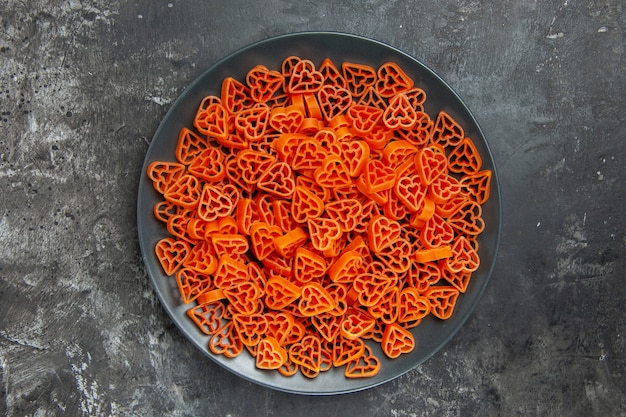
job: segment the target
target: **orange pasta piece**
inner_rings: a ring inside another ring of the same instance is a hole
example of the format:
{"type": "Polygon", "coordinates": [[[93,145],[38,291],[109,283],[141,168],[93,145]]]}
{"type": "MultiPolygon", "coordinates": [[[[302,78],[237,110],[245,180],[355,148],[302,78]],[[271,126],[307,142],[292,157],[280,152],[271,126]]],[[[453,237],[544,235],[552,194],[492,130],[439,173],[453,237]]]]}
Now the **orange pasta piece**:
{"type": "Polygon", "coordinates": [[[265,103],[271,99],[282,87],[284,79],[283,75],[277,71],[271,71],[266,67],[262,65],[257,65],[246,74],[246,82],[250,90],[250,97],[258,103],[265,103]]]}
{"type": "Polygon", "coordinates": [[[392,323],[385,326],[385,330],[383,335],[383,339],[381,345],[385,354],[390,358],[396,358],[402,354],[411,352],[415,346],[415,341],[412,333],[395,323],[392,323]]]}
{"type": "Polygon", "coordinates": [[[288,358],[287,351],[279,344],[277,340],[272,337],[266,337],[259,342],[256,359],[256,366],[261,369],[278,369],[286,363],[288,358]]]}
{"type": "Polygon", "coordinates": [[[386,62],[379,67],[377,74],[378,80],[376,84],[376,89],[379,95],[386,98],[393,97],[401,93],[405,93],[413,87],[414,83],[413,81],[400,66],[393,62],[386,62]]]}
{"type": "Polygon", "coordinates": [[[170,238],[163,238],[156,245],[155,249],[157,257],[166,275],[173,275],[183,264],[189,255],[191,249],[188,243],[170,238]]]}
{"type": "Polygon", "coordinates": [[[209,303],[203,303],[191,308],[186,311],[187,316],[196,324],[200,331],[207,335],[215,334],[223,325],[226,308],[222,302],[218,301],[214,301],[209,303]]]}
{"type": "Polygon", "coordinates": [[[369,89],[375,85],[377,78],[376,72],[371,66],[356,63],[344,62],[341,67],[342,67],[343,76],[346,81],[348,87],[353,96],[359,97],[366,93],[369,89]]]}

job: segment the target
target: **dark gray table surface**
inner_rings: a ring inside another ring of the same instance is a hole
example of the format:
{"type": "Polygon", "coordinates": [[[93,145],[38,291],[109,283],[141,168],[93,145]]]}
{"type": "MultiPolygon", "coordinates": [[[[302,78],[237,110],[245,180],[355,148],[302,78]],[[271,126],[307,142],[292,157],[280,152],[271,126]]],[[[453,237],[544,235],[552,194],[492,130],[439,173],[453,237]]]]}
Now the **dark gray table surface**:
{"type": "Polygon", "coordinates": [[[626,416],[626,229],[626,155],[624,31],[626,11],[622,0],[586,1],[438,1],[431,4],[414,1],[258,1],[142,0],[0,1],[0,351],[0,415],[132,416],[136,415],[211,416],[368,416],[626,416]],[[504,214],[502,242],[492,281],[474,313],[453,340],[427,362],[392,382],[363,392],[333,397],[306,397],[273,391],[239,379],[200,354],[170,321],[154,294],[140,257],[136,223],[136,196],[142,163],[152,135],[174,100],[193,79],[222,57],[247,44],[275,35],[305,30],[345,31],[381,40],[420,59],[446,79],[471,108],[489,140],[500,174],[504,214]]]}

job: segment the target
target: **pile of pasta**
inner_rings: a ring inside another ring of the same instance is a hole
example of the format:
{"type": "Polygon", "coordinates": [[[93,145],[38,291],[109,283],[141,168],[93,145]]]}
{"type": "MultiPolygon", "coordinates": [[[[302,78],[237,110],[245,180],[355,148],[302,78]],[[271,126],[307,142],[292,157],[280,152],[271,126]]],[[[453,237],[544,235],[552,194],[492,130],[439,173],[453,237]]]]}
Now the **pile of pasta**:
{"type": "Polygon", "coordinates": [[[253,356],[257,367],[290,376],[299,372],[310,379],[334,367],[343,367],[346,378],[372,377],[380,371],[381,361],[370,346],[378,342],[385,356],[394,359],[415,349],[414,329],[428,314],[446,321],[479,265],[477,236],[485,229],[481,207],[489,199],[491,171],[483,168],[480,154],[459,123],[443,110],[430,117],[423,108],[427,95],[394,61],[376,67],[344,61],[339,67],[327,58],[317,67],[311,60],[289,55],[275,71],[259,64],[248,71],[245,80],[225,77],[219,95],[208,95],[199,105],[191,126],[181,129],[172,161],[152,161],[146,171],[161,199],[154,207],[154,216],[164,224],[168,233],[154,248],[165,275],[176,281],[183,302],[190,305],[186,314],[208,338],[208,347],[213,354],[235,357],[246,351],[253,356]]]}

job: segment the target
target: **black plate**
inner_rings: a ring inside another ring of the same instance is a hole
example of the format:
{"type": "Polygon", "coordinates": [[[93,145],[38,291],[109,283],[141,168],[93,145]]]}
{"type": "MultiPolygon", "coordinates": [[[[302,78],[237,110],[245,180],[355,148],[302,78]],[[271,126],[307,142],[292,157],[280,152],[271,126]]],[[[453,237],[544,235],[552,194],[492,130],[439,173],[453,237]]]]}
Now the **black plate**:
{"type": "Polygon", "coordinates": [[[141,250],[148,274],[163,306],[181,331],[201,350],[215,362],[247,380],[282,391],[314,395],[325,395],[352,392],[372,387],[391,380],[409,371],[427,359],[444,346],[461,327],[477,304],[491,276],[499,243],[501,224],[501,206],[498,179],[489,146],[478,124],[462,100],[440,77],[418,60],[385,44],[361,37],[339,33],[307,32],[274,37],[248,46],[221,60],[205,72],[188,87],[172,106],[156,132],[148,149],[141,176],[138,195],[138,231],[141,250]],[[492,170],[491,197],[483,206],[483,215],[486,225],[485,231],[479,236],[481,266],[474,274],[467,291],[459,297],[454,315],[445,322],[429,317],[413,330],[417,345],[412,352],[393,360],[388,360],[376,344],[372,345],[382,364],[379,375],[368,379],[346,379],[343,374],[343,367],[324,372],[314,379],[307,379],[299,373],[291,377],[285,377],[274,371],[264,371],[257,369],[253,358],[246,352],[233,359],[214,355],[207,348],[209,337],[200,332],[184,312],[191,307],[182,303],[174,278],[165,277],[154,253],[155,243],[168,235],[164,225],[153,217],[153,205],[161,200],[145,174],[148,164],[156,160],[175,161],[174,153],[180,129],[191,126],[197,108],[202,99],[209,94],[219,95],[222,80],[229,75],[243,82],[247,71],[260,63],[271,69],[279,69],[283,58],[295,55],[319,65],[326,56],[338,66],[345,61],[367,64],[375,68],[388,61],[396,62],[427,94],[425,110],[433,119],[440,110],[445,110],[461,124],[467,136],[472,138],[483,160],[483,168],[492,170]]]}

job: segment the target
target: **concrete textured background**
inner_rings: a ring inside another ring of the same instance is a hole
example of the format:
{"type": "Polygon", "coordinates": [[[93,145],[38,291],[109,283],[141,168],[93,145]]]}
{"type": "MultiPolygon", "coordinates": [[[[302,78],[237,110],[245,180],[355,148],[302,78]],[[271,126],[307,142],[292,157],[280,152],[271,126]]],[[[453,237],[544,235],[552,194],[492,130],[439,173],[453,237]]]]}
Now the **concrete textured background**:
{"type": "Polygon", "coordinates": [[[263,1],[139,0],[131,2],[95,0],[0,0],[0,313],[0,416],[126,416],[161,415],[184,416],[360,415],[395,416],[626,416],[626,219],[624,205],[626,198],[626,81],[624,55],[626,12],[623,0],[530,0],[494,2],[473,0],[424,2],[391,0],[339,1],[263,1]],[[357,394],[316,398],[279,393],[245,382],[214,364],[194,348],[171,323],[152,290],[139,253],[136,223],[136,194],[143,159],[152,136],[169,107],[186,86],[214,62],[238,48],[268,36],[304,30],[337,30],[376,38],[419,58],[447,80],[472,109],[490,142],[501,177],[504,217],[502,244],[492,281],[474,314],[452,341],[430,360],[397,380],[357,394]]]}

